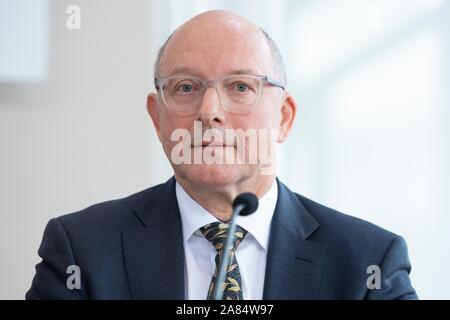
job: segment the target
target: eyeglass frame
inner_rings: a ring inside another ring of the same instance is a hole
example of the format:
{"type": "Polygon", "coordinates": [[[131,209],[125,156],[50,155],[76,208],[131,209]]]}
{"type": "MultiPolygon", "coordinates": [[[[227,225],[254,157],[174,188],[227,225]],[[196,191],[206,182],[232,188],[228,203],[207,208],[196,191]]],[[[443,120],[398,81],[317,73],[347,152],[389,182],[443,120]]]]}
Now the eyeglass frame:
{"type": "MultiPolygon", "coordinates": [[[[165,81],[174,78],[179,78],[185,76],[191,78],[196,79],[202,82],[202,87],[204,91],[203,94],[202,99],[207,89],[211,87],[215,89],[221,98],[219,91],[216,84],[225,79],[233,77],[237,77],[241,75],[255,77],[253,78],[258,78],[262,81],[261,86],[261,90],[259,95],[252,106],[256,105],[261,97],[262,93],[262,89],[264,85],[269,85],[280,88],[284,91],[286,91],[285,85],[280,81],[271,78],[266,75],[239,74],[233,74],[211,80],[207,80],[196,76],[188,75],[174,75],[162,77],[155,77],[154,82],[155,88],[157,92],[161,92],[161,96],[165,105],[168,109],[172,109],[168,105],[164,96],[162,87],[160,84],[161,81],[165,81]]],[[[221,101],[222,105],[224,103],[221,101]]]]}

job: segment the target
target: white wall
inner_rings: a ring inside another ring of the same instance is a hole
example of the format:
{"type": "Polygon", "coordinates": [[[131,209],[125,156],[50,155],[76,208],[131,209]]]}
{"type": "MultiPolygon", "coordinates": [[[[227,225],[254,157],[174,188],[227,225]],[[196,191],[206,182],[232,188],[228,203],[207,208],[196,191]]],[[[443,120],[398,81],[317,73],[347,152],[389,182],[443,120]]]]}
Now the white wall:
{"type": "Polygon", "coordinates": [[[78,210],[97,202],[125,196],[167,179],[171,174],[166,162],[160,163],[162,156],[145,109],[146,94],[152,90],[152,66],[158,41],[153,39],[157,34],[152,28],[152,6],[148,1],[133,1],[133,5],[121,0],[71,1],[54,0],[49,3],[49,65],[47,79],[39,83],[0,83],[0,253],[0,299],[22,299],[29,287],[34,273],[34,266],[39,260],[37,251],[45,225],[53,217],[78,210]],[[69,4],[78,4],[81,9],[81,30],[69,31],[66,27],[66,9],[69,4]]]}

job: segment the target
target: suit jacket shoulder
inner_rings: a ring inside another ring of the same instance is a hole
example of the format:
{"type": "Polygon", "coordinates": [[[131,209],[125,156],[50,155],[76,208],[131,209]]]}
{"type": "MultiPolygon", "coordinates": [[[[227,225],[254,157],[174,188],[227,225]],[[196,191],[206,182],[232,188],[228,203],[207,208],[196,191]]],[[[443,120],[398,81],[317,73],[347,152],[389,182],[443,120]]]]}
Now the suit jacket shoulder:
{"type": "Polygon", "coordinates": [[[376,248],[383,247],[387,247],[398,235],[372,223],[356,217],[342,213],[338,211],[315,202],[301,195],[295,193],[299,200],[303,205],[309,214],[310,214],[316,219],[320,226],[316,231],[316,235],[312,235],[312,239],[321,238],[326,238],[329,243],[338,243],[343,246],[354,247],[354,250],[359,251],[361,249],[370,250],[371,247],[376,248]]]}
{"type": "Polygon", "coordinates": [[[123,198],[101,202],[88,207],[76,212],[63,215],[56,218],[61,223],[68,226],[75,225],[94,225],[116,227],[121,228],[134,225],[140,221],[136,221],[136,217],[133,213],[133,209],[145,202],[158,201],[158,196],[165,184],[159,184],[123,198]]]}

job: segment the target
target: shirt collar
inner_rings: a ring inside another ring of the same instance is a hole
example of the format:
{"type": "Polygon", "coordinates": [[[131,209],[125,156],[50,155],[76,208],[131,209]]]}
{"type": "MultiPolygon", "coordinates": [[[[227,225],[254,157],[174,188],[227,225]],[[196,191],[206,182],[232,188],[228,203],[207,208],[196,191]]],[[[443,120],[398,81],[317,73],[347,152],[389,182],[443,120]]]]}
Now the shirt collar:
{"type": "MultiPolygon", "coordinates": [[[[269,241],[271,221],[273,216],[278,196],[278,187],[275,180],[269,190],[259,200],[258,208],[253,214],[246,216],[238,216],[236,219],[237,224],[247,230],[265,250],[267,250],[269,241]]],[[[202,227],[207,224],[218,221],[212,214],[200,205],[176,182],[176,195],[181,217],[183,236],[184,244],[202,227]]]]}

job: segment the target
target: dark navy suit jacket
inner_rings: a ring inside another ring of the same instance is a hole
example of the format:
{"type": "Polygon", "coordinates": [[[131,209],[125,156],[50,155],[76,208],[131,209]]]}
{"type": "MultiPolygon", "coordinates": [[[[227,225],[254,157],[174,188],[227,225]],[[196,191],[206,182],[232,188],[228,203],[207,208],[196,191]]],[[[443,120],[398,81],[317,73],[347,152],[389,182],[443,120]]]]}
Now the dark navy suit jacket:
{"type": "MultiPolygon", "coordinates": [[[[184,254],[181,221],[175,191],[175,180],[172,176],[167,182],[140,192],[123,199],[110,201],[94,205],[79,212],[52,219],[47,225],[39,251],[42,261],[36,267],[36,273],[30,289],[26,294],[27,299],[185,299],[184,254]],[[72,271],[66,273],[69,265],[79,265],[81,273],[81,289],[68,289],[66,282],[72,271]]],[[[277,179],[279,191],[271,228],[263,295],[264,299],[417,299],[409,278],[410,266],[406,244],[403,238],[367,222],[327,208],[291,191],[277,179]],[[366,271],[369,265],[380,266],[381,276],[380,289],[368,289],[367,280],[371,274],[366,271]]]]}

